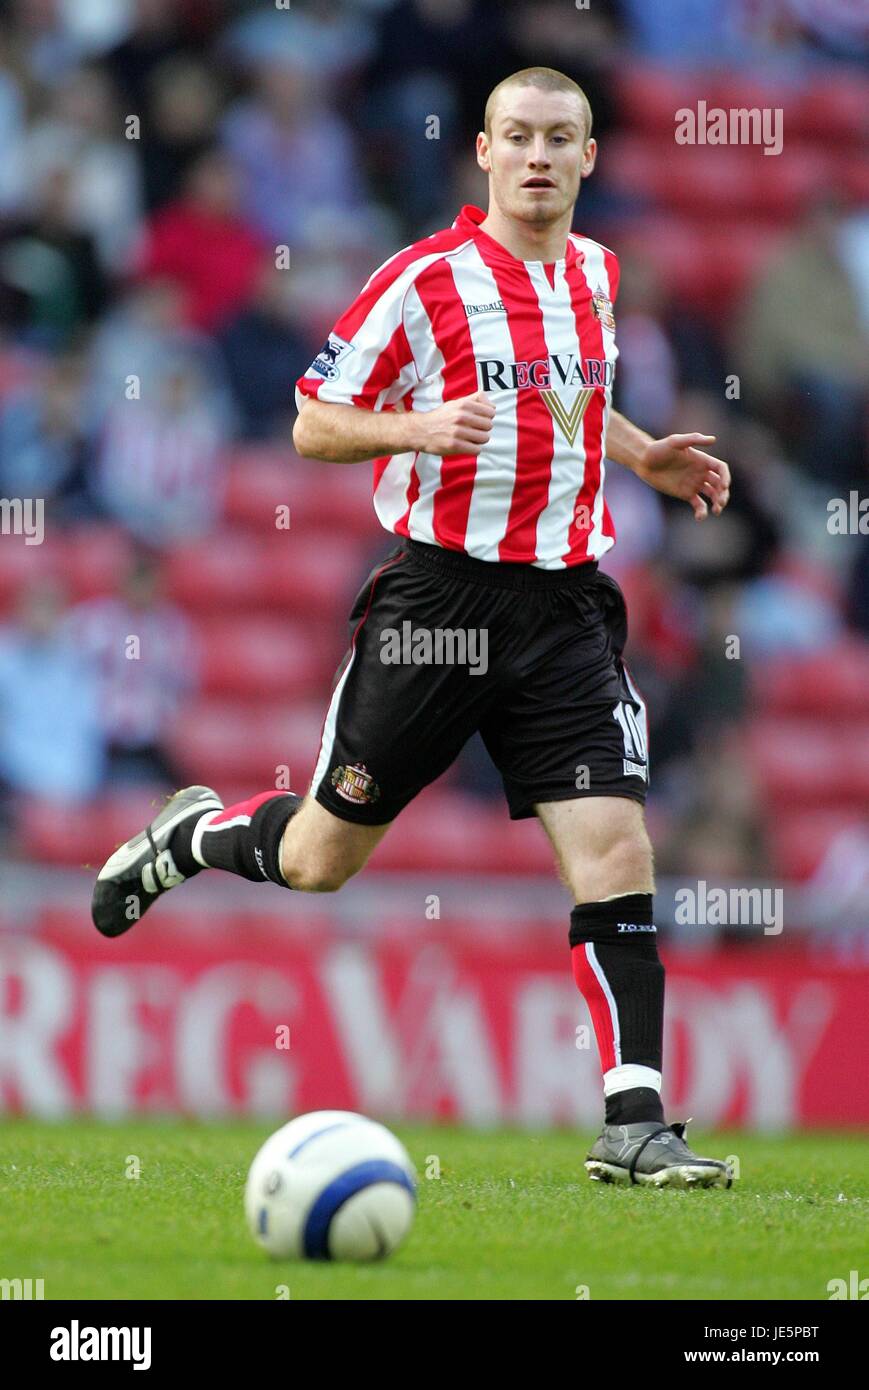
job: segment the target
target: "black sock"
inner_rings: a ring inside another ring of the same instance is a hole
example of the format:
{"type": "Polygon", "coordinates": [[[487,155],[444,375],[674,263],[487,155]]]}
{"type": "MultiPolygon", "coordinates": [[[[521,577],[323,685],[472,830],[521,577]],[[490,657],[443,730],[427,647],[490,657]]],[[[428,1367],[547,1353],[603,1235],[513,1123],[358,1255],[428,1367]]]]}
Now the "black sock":
{"type": "MultiPolygon", "coordinates": [[[[607,901],[577,905],[571,913],[570,944],[575,979],[589,1006],[604,1074],[632,1065],[649,1069],[661,1075],[664,998],[664,968],[658,957],[652,894],[633,893],[607,901]]],[[[613,1093],[605,1098],[607,1124],[665,1120],[660,1095],[654,1085],[645,1085],[641,1083],[613,1093]]]]}
{"type": "Polygon", "coordinates": [[[205,812],[202,817],[182,823],[170,836],[169,847],[179,871],[189,878],[203,867],[223,869],[255,882],[270,881],[289,888],[280,870],[280,845],[286,825],[299,808],[304,798],[293,793],[272,791],[260,794],[219,812],[205,812]],[[194,836],[197,840],[196,849],[200,858],[194,854],[194,836]]]}
{"type": "Polygon", "coordinates": [[[651,1087],[634,1087],[615,1093],[605,1098],[605,1121],[607,1125],[636,1123],[646,1121],[657,1120],[664,1124],[664,1113],[660,1095],[651,1087]]]}

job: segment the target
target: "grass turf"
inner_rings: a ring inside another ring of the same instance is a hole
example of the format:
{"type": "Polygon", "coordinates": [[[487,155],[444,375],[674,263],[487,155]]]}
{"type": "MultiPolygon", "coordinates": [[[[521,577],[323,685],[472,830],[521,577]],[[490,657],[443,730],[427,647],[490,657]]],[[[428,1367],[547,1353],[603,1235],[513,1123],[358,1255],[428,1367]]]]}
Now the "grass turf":
{"type": "Polygon", "coordinates": [[[419,1212],[407,1243],[387,1262],[364,1266],[272,1262],[254,1245],[243,1222],[242,1195],[248,1164],[272,1127],[267,1124],[39,1122],[9,1118],[0,1124],[0,1278],[44,1278],[45,1299],[275,1299],[286,1285],[291,1299],[575,1299],[581,1285],[592,1299],[827,1300],[827,1281],[869,1268],[869,1136],[815,1133],[780,1137],[694,1131],[689,1137],[697,1152],[738,1159],[740,1176],[730,1191],[658,1191],[591,1184],[581,1167],[590,1135],[479,1132],[447,1127],[395,1126],[419,1169],[419,1212]],[[440,1161],[440,1178],[425,1177],[432,1154],[440,1161]],[[140,1178],[128,1178],[132,1155],[141,1163],[140,1178]]]}

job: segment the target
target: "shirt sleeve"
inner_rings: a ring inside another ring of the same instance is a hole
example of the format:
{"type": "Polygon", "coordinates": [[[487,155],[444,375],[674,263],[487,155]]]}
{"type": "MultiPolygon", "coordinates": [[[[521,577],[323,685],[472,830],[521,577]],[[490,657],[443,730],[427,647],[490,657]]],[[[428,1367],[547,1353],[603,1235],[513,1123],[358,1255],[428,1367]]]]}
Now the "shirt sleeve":
{"type": "Polygon", "coordinates": [[[305,397],[336,404],[348,404],[375,411],[393,406],[402,399],[419,379],[403,319],[404,298],[414,275],[407,270],[394,270],[388,262],[373,274],[358,297],[339,319],[311,366],[295,383],[296,404],[300,409],[305,397]]]}

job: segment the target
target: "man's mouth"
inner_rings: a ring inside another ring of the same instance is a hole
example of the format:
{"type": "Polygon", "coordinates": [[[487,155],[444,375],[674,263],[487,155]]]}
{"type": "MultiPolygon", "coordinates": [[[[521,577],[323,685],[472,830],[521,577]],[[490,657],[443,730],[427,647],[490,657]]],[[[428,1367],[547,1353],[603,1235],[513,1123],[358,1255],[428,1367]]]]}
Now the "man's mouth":
{"type": "Polygon", "coordinates": [[[543,176],[534,176],[523,181],[522,187],[531,189],[538,188],[555,188],[555,184],[553,180],[543,176]]]}

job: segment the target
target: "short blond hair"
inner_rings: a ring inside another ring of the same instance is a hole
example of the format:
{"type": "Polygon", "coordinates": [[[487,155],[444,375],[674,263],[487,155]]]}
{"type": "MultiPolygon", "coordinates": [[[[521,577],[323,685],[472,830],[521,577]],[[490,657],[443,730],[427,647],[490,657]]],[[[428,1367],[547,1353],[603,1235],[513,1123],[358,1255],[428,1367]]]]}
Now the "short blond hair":
{"type": "Polygon", "coordinates": [[[585,137],[586,143],[591,136],[592,124],[592,112],[587,96],[579,85],[565,74],[557,70],[547,67],[538,66],[524,69],[510,75],[497,84],[488,97],[485,109],[484,127],[487,138],[491,140],[492,122],[498,97],[506,88],[530,86],[546,91],[563,91],[578,96],[585,121],[585,137]]]}

